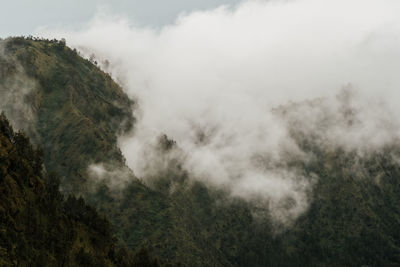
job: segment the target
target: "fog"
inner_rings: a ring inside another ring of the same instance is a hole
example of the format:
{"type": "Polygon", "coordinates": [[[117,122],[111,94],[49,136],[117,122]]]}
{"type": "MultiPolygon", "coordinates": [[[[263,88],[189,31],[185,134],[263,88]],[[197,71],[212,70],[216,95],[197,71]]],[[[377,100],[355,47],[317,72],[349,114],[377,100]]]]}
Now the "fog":
{"type": "Polygon", "coordinates": [[[131,135],[120,137],[120,146],[129,166],[138,178],[145,180],[159,173],[171,159],[179,160],[192,179],[229,192],[232,196],[267,205],[275,219],[284,222],[294,219],[307,209],[313,184],[319,179],[313,174],[292,166],[292,162],[307,162],[313,160],[313,154],[301,148],[299,136],[306,136],[325,149],[341,148],[347,151],[355,151],[362,157],[398,139],[398,106],[400,78],[398,74],[400,67],[400,2],[388,0],[380,1],[367,0],[333,1],[300,0],[296,1],[244,1],[236,6],[223,6],[211,10],[194,12],[179,16],[174,23],[158,29],[136,27],[134,21],[114,14],[100,13],[81,30],[71,31],[61,29],[41,28],[37,33],[42,36],[66,38],[69,46],[77,48],[87,56],[94,54],[101,67],[121,84],[129,96],[138,103],[133,113],[139,119],[131,135]],[[175,141],[178,147],[162,154],[156,147],[162,134],[175,141]]]}
{"type": "Polygon", "coordinates": [[[36,87],[36,82],[26,74],[22,66],[4,53],[4,46],[6,41],[0,40],[0,61],[4,67],[4,69],[0,69],[0,112],[4,112],[9,119],[14,129],[21,130],[23,129],[30,134],[36,142],[36,134],[33,125],[36,120],[36,118],[33,105],[29,104],[29,99],[35,91],[36,87]]]}

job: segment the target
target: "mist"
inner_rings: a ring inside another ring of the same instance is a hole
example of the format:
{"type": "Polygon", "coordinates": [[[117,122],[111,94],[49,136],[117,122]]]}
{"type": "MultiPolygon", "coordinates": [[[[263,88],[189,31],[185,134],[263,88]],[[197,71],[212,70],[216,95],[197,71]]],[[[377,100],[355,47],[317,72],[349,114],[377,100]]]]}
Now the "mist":
{"type": "Polygon", "coordinates": [[[4,50],[7,40],[0,40],[0,61],[4,67],[4,69],[0,69],[0,95],[2,96],[0,99],[0,112],[4,112],[9,119],[14,129],[27,131],[33,137],[35,142],[36,133],[33,127],[36,118],[33,105],[29,103],[29,99],[35,92],[36,86],[36,82],[26,74],[22,66],[17,62],[5,54],[4,50]]]}
{"type": "Polygon", "coordinates": [[[267,205],[273,218],[281,222],[294,220],[307,209],[313,184],[319,179],[315,174],[306,172],[292,163],[312,161],[314,155],[302,147],[300,142],[303,137],[310,138],[323,149],[332,150],[340,148],[346,151],[355,151],[361,157],[398,141],[400,111],[398,106],[400,78],[398,74],[400,67],[400,2],[391,0],[379,1],[368,0],[334,1],[299,0],[295,1],[244,1],[234,6],[222,6],[215,9],[182,14],[174,23],[158,29],[138,27],[127,18],[105,12],[98,14],[79,31],[45,28],[38,29],[37,34],[48,37],[66,38],[69,46],[76,48],[88,57],[93,53],[101,67],[120,83],[126,92],[137,104],[134,113],[138,120],[131,135],[120,137],[119,144],[128,165],[138,178],[144,180],[162,174],[172,160],[178,160],[189,174],[190,178],[216,188],[227,190],[231,196],[267,205]],[[176,142],[176,147],[163,152],[157,149],[160,137],[164,134],[176,142]]]}

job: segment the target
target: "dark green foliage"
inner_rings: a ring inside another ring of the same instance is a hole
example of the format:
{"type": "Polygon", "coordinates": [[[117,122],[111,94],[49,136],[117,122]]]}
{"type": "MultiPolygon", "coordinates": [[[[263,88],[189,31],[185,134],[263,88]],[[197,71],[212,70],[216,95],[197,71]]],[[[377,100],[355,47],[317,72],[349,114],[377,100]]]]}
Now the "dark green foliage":
{"type": "Polygon", "coordinates": [[[151,258],[147,249],[143,248],[134,256],[133,261],[133,266],[148,267],[159,267],[160,265],[160,264],[157,259],[151,259],[151,258]]]}
{"type": "MultiPolygon", "coordinates": [[[[43,163],[40,149],[34,149],[23,133],[14,133],[5,116],[1,113],[0,118],[0,186],[1,190],[0,199],[0,266],[132,266],[134,259],[130,252],[125,249],[116,249],[116,242],[111,233],[111,227],[107,219],[98,215],[95,209],[85,204],[83,199],[69,196],[65,202],[58,189],[60,181],[56,174],[51,173],[45,179],[42,170],[34,166],[43,163]]],[[[153,266],[157,261],[138,255],[141,260],[152,262],[153,266]]]]}
{"type": "MultiPolygon", "coordinates": [[[[104,217],[99,216],[95,210],[86,204],[82,197],[77,198],[71,195],[63,202],[63,197],[59,191],[60,183],[66,193],[85,193],[86,171],[89,162],[109,160],[115,164],[123,166],[123,158],[116,144],[118,133],[129,130],[132,126],[134,120],[131,114],[131,102],[112,79],[89,62],[80,57],[77,52],[66,47],[64,41],[50,40],[52,41],[18,37],[4,40],[6,56],[0,56],[1,73],[3,78],[18,78],[22,73],[18,69],[21,64],[25,73],[37,82],[37,86],[31,94],[30,101],[26,104],[32,106],[36,116],[34,128],[38,135],[31,134],[45,149],[33,149],[24,133],[14,133],[4,116],[0,129],[4,135],[18,143],[19,152],[30,157],[32,170],[36,173],[42,173],[43,162],[50,171],[43,186],[47,193],[43,198],[47,201],[47,207],[54,225],[63,226],[56,218],[58,213],[62,213],[70,219],[85,225],[91,232],[78,239],[82,247],[73,249],[69,258],[86,267],[88,263],[99,267],[98,255],[93,250],[105,251],[104,247],[109,247],[109,258],[119,266],[130,266],[134,258],[128,249],[116,249],[116,241],[112,239],[112,232],[108,220],[104,217]],[[62,174],[61,180],[55,171],[62,174]],[[85,245],[92,244],[92,249],[85,245]]],[[[26,174],[25,166],[12,162],[12,169],[26,174]]],[[[7,83],[2,83],[3,90],[15,90],[7,83]]],[[[70,239],[76,239],[78,230],[70,232],[70,239]]],[[[40,259],[47,259],[46,255],[40,259]]],[[[27,259],[33,260],[28,255],[27,259]]]]}
{"type": "MultiPolygon", "coordinates": [[[[43,161],[40,150],[33,148],[28,139],[22,132],[14,133],[3,113],[0,118],[0,234],[1,266],[55,266],[63,262],[67,265],[75,265],[73,258],[76,250],[85,248],[92,253],[92,257],[96,262],[100,262],[104,265],[112,265],[111,260],[106,257],[111,248],[112,240],[110,233],[110,227],[107,221],[99,217],[92,208],[88,214],[88,208],[81,203],[86,209],[77,209],[73,211],[79,216],[73,217],[70,211],[66,208],[61,195],[58,190],[59,182],[58,177],[54,174],[49,175],[45,178],[40,166],[43,161]],[[83,236],[88,237],[96,237],[100,242],[93,243],[88,240],[79,244],[75,241],[83,236]]],[[[85,266],[99,266],[94,264],[85,266]]]]}
{"type": "Polygon", "coordinates": [[[14,132],[5,116],[1,113],[0,118],[0,266],[147,266],[152,267],[160,266],[158,260],[150,258],[147,250],[142,250],[134,255],[124,248],[117,248],[116,241],[112,235],[111,226],[107,219],[98,215],[95,209],[87,205],[83,199],[69,196],[65,202],[58,189],[60,181],[56,174],[44,175],[42,169],[35,169],[35,165],[42,161],[39,149],[34,148],[24,134],[14,132]]]}

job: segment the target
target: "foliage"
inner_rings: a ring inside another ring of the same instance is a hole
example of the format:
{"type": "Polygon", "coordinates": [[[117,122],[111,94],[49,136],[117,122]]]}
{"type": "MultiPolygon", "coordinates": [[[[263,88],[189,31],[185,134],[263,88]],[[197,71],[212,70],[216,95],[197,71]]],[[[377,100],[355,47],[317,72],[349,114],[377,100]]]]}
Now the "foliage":
{"type": "Polygon", "coordinates": [[[118,254],[108,220],[98,215],[94,209],[86,205],[84,201],[70,196],[67,201],[63,201],[63,197],[59,191],[59,180],[56,174],[47,174],[43,172],[42,165],[43,160],[41,150],[33,147],[27,137],[21,132],[14,132],[3,113],[0,117],[0,251],[0,266],[115,266],[117,259],[109,255],[118,254]]]}

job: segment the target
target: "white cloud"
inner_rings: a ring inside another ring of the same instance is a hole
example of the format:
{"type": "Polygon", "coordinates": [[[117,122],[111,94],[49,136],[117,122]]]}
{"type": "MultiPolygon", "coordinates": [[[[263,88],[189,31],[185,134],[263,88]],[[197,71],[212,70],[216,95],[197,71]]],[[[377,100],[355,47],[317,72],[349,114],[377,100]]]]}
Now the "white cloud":
{"type": "Polygon", "coordinates": [[[140,111],[134,111],[139,117],[134,136],[121,138],[120,144],[128,164],[138,176],[145,178],[148,172],[158,168],[161,163],[153,153],[158,136],[163,133],[177,142],[183,155],[184,165],[192,177],[221,188],[229,188],[232,195],[250,199],[256,195],[278,207],[284,198],[294,198],[294,208],[287,208],[276,217],[294,218],[307,208],[306,194],[314,178],[286,167],[287,162],[300,159],[307,161],[310,155],[301,150],[292,135],[293,129],[306,134],[315,134],[320,144],[362,150],[378,148],[397,137],[396,114],[400,114],[396,103],[399,96],[400,42],[400,2],[392,0],[357,0],[343,1],[298,0],[294,1],[245,1],[234,9],[224,7],[182,15],[172,24],[159,29],[135,27],[125,18],[103,14],[97,16],[81,31],[41,30],[40,35],[66,37],[68,44],[84,51],[93,51],[100,60],[107,59],[112,63],[108,69],[123,85],[129,95],[138,101],[140,111]],[[355,124],[348,124],[343,113],[345,100],[334,97],[341,87],[350,82],[357,88],[358,96],[349,98],[351,109],[357,112],[355,124]],[[304,104],[295,108],[282,118],[270,110],[291,101],[300,100],[324,97],[318,104],[304,104]]]}

